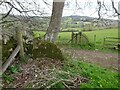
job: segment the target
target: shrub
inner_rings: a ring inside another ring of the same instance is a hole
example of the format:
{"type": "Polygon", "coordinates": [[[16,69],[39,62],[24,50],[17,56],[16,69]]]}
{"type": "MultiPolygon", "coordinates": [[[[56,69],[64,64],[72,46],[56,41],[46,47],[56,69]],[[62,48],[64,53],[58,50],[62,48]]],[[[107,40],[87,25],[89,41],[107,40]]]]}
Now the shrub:
{"type": "Polygon", "coordinates": [[[54,43],[48,42],[42,42],[38,44],[37,48],[34,48],[33,51],[33,58],[47,57],[50,58],[54,59],[58,59],[63,60],[64,59],[61,51],[54,43]]]}

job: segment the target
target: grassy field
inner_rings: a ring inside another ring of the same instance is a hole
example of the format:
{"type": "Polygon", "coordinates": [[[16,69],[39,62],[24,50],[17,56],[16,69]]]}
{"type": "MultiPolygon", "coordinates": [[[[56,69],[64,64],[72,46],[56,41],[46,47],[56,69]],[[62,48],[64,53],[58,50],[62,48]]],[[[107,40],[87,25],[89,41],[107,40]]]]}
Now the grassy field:
{"type": "MultiPolygon", "coordinates": [[[[102,30],[90,31],[84,32],[85,35],[86,33],[86,37],[87,36],[89,41],[91,42],[89,43],[94,43],[94,35],[96,35],[96,42],[101,43],[103,43],[104,38],[107,37],[118,37],[118,29],[104,29],[106,30],[102,30]]],[[[67,32],[68,33],[65,32],[63,32],[59,34],[58,41],[69,41],[71,38],[71,33],[67,32]]]]}
{"type": "Polygon", "coordinates": [[[101,43],[103,43],[104,38],[107,37],[118,37],[118,29],[107,29],[105,30],[100,30],[88,32],[85,32],[85,33],[87,36],[89,40],[89,41],[93,43],[94,41],[94,35],[96,35],[96,42],[101,43]]]}
{"type": "MultiPolygon", "coordinates": [[[[87,45],[81,46],[78,44],[69,44],[71,43],[68,44],[68,43],[71,38],[71,32],[60,32],[57,38],[56,44],[57,43],[61,45],[63,44],[68,46],[69,45],[70,48],[84,49],[88,49],[95,50],[96,49],[101,51],[101,50],[105,52],[110,52],[115,53],[113,52],[118,53],[117,50],[110,49],[106,48],[103,48],[103,42],[105,37],[113,37],[118,38],[118,29],[116,28],[112,29],[107,29],[103,30],[89,31],[83,32],[87,37],[89,41],[89,44],[87,45]],[[96,35],[96,45],[94,48],[94,35],[96,35]]],[[[38,32],[34,32],[35,37],[40,37],[38,36],[43,37],[45,33],[46,32],[40,32],[36,31],[38,32]]]]}
{"type": "MultiPolygon", "coordinates": [[[[90,31],[83,32],[85,35],[86,33],[86,37],[87,36],[89,41],[91,42],[89,43],[94,43],[94,35],[96,35],[96,42],[101,43],[103,43],[104,38],[107,37],[118,37],[118,29],[104,29],[106,30],[102,30],[90,31]]],[[[71,38],[71,32],[60,32],[57,39],[57,42],[64,42],[62,43],[66,42],[67,43],[66,41],[69,41],[71,38]]],[[[40,37],[38,36],[44,37],[42,36],[46,33],[45,32],[41,32],[35,31],[34,33],[35,37],[40,37]]]]}

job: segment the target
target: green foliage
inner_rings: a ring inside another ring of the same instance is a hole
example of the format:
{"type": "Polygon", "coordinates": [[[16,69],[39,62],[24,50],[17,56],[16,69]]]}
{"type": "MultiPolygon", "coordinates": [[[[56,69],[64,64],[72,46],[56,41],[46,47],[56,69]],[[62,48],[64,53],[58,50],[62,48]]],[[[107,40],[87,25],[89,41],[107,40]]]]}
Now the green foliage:
{"type": "Polygon", "coordinates": [[[35,58],[46,57],[54,59],[58,59],[63,60],[64,58],[61,51],[54,43],[48,42],[42,42],[38,44],[37,48],[34,48],[32,54],[33,52],[33,57],[35,58]]]}
{"type": "Polygon", "coordinates": [[[35,31],[33,31],[34,38],[43,37],[44,36],[45,32],[35,31]]]}
{"type": "Polygon", "coordinates": [[[13,66],[9,67],[10,72],[13,73],[18,73],[19,69],[19,67],[17,66],[13,66]]]}
{"type": "Polygon", "coordinates": [[[82,61],[76,60],[71,60],[67,61],[64,65],[64,70],[67,71],[71,72],[72,73],[77,73],[82,76],[85,77],[89,78],[89,82],[85,83],[82,83],[80,86],[80,88],[118,88],[118,78],[119,76],[117,72],[113,72],[103,68],[97,66],[93,64],[87,63],[82,61]]]}
{"type": "Polygon", "coordinates": [[[60,90],[62,90],[60,88],[64,88],[64,84],[63,86],[62,82],[60,82],[56,84],[50,89],[52,90],[58,90],[59,87],[59,89],[60,90]],[[57,89],[55,89],[55,88],[56,88],[57,89]]]}
{"type": "MultiPolygon", "coordinates": [[[[64,65],[62,70],[66,72],[69,72],[69,75],[68,75],[65,74],[64,72],[63,75],[59,75],[58,77],[61,78],[66,79],[67,77],[68,76],[71,75],[72,73],[72,76],[79,75],[87,78],[90,80],[86,83],[80,83],[82,84],[78,87],[81,88],[118,88],[118,77],[119,77],[117,73],[118,72],[113,72],[103,68],[99,67],[96,65],[92,64],[77,60],[68,60],[64,62],[64,65]],[[65,75],[67,76],[65,77],[65,75]]],[[[60,82],[58,83],[57,84],[52,87],[54,88],[62,88],[64,87],[62,83],[60,82]]]]}
{"type": "Polygon", "coordinates": [[[13,82],[13,80],[14,80],[12,76],[5,74],[3,74],[3,78],[5,81],[5,82],[9,84],[13,82]]]}
{"type": "Polygon", "coordinates": [[[33,31],[34,35],[34,38],[36,38],[40,37],[40,32],[36,31],[33,31]]]}

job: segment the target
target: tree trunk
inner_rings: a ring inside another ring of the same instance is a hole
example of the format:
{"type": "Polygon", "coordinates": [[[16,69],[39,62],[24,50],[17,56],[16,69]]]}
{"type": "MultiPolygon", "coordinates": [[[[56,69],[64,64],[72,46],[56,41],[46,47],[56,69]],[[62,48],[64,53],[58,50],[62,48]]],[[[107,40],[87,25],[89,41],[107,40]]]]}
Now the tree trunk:
{"type": "Polygon", "coordinates": [[[54,2],[57,0],[53,0],[53,6],[52,13],[50,21],[49,26],[46,33],[45,40],[48,41],[54,42],[56,39],[60,30],[60,26],[62,15],[64,4],[65,0],[62,0],[62,2],[54,2]]]}

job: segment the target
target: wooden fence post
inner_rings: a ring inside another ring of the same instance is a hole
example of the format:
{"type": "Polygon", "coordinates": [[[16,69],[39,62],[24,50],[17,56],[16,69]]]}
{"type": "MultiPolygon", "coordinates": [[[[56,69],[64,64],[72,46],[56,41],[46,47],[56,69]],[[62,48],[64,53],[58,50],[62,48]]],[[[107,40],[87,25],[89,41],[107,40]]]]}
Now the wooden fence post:
{"type": "Polygon", "coordinates": [[[18,44],[20,47],[20,52],[19,56],[20,54],[20,59],[23,60],[25,60],[24,51],[23,43],[22,32],[21,30],[17,29],[16,32],[18,44]]]}
{"type": "Polygon", "coordinates": [[[77,38],[78,34],[76,32],[75,37],[75,42],[77,45],[77,38]]]}
{"type": "Polygon", "coordinates": [[[71,38],[72,38],[71,42],[73,43],[74,33],[72,32],[71,38]]]}
{"type": "Polygon", "coordinates": [[[94,35],[94,47],[96,50],[96,35],[94,35]]]}
{"type": "Polygon", "coordinates": [[[80,32],[80,43],[82,46],[82,32],[80,32]]]}
{"type": "Polygon", "coordinates": [[[103,43],[103,49],[105,46],[106,38],[105,36],[103,43]]]}

